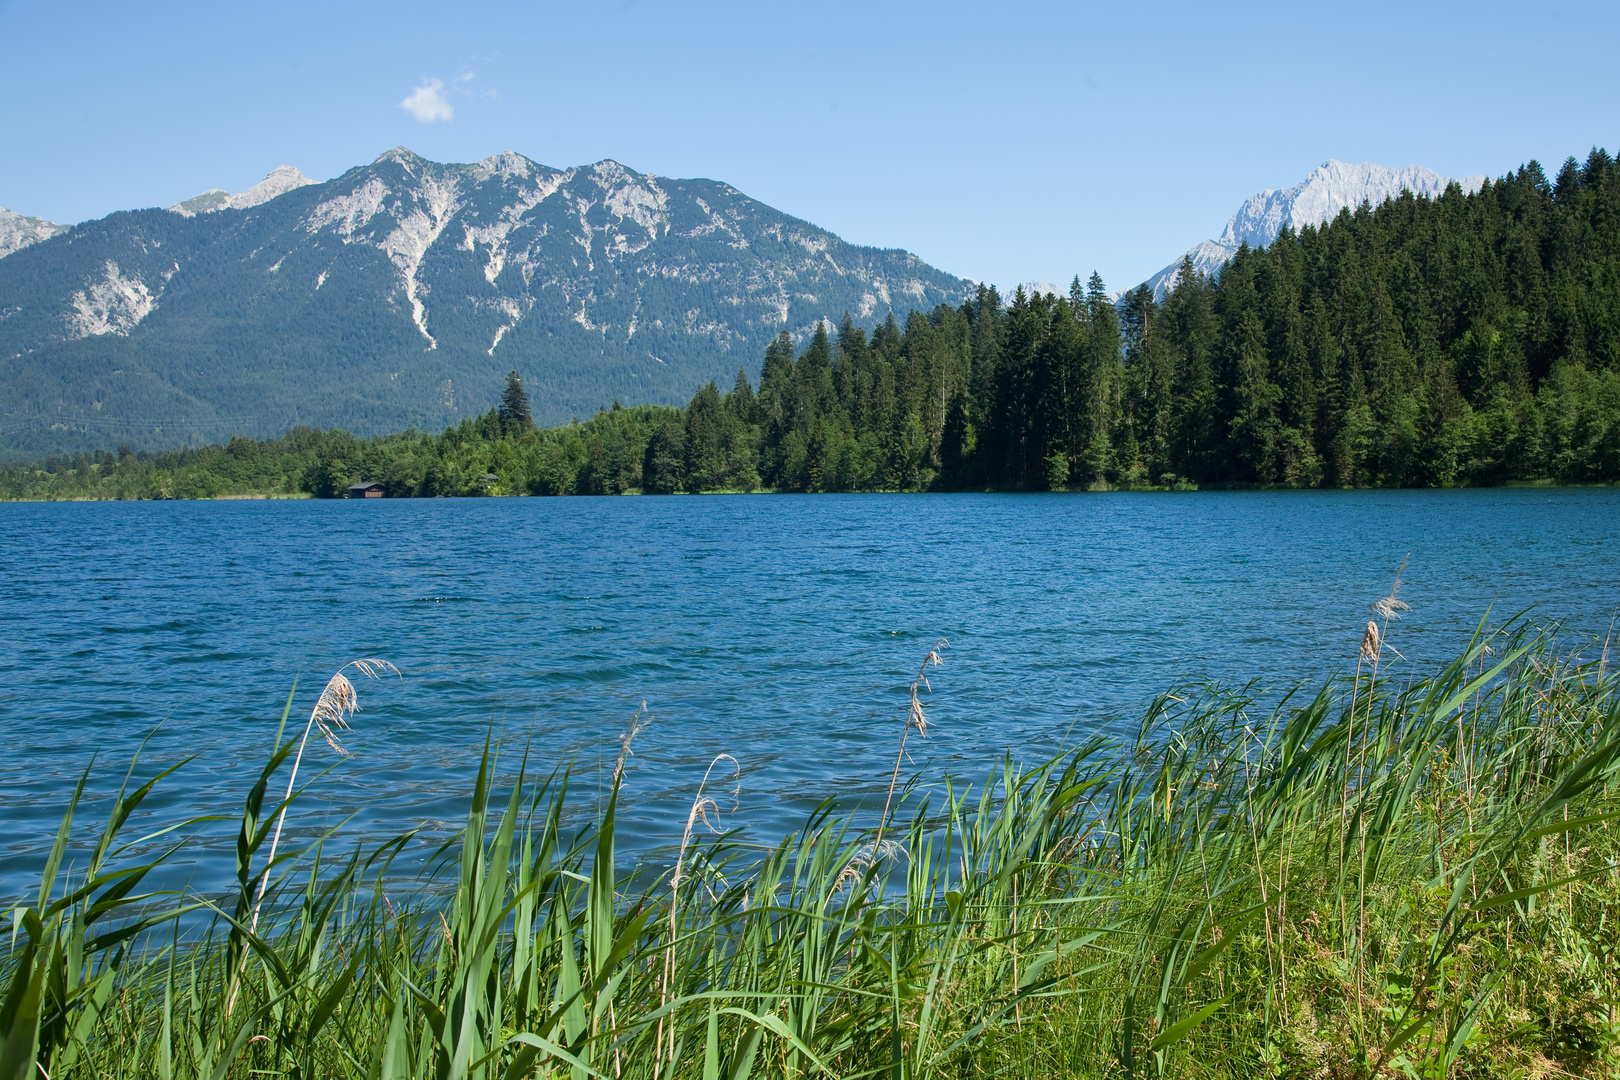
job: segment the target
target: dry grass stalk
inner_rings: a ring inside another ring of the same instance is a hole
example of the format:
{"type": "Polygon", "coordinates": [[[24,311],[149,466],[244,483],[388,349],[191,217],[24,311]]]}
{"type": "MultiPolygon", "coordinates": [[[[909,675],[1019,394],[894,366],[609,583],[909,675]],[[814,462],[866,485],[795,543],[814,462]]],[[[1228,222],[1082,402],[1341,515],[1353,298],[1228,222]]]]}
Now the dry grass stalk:
{"type": "Polygon", "coordinates": [[[883,832],[886,827],[901,764],[904,758],[906,741],[911,730],[915,727],[921,737],[926,737],[928,722],[919,696],[919,687],[932,691],[926,675],[929,665],[938,666],[942,665],[941,650],[949,645],[948,639],[940,638],[925,655],[910,688],[908,715],[904,725],[884,809],[872,847],[876,851],[881,849],[883,832]]]}
{"type": "MultiPolygon", "coordinates": [[[[679,887],[684,880],[684,859],[699,821],[714,834],[722,833],[721,808],[716,799],[705,792],[715,767],[725,760],[733,766],[735,785],[733,789],[731,812],[735,811],[740,800],[740,765],[732,755],[723,752],[713,759],[705,773],[690,809],[670,883],[671,897],[669,908],[669,945],[666,951],[660,994],[660,1009],[668,1004],[670,987],[674,972],[679,887]]],[[[654,1074],[658,1075],[664,1049],[664,1019],[660,1017],[655,1038],[655,1057],[654,1074]]],[[[669,1052],[671,1063],[675,1062],[676,1048],[675,1026],[672,1022],[669,1026],[669,1052]]],[[[633,728],[623,743],[627,749],[629,739],[637,729],[633,728]]]]}
{"type": "MultiPolygon", "coordinates": [[[[358,697],[354,685],[345,673],[352,669],[365,678],[378,679],[384,674],[401,674],[392,663],[376,658],[365,658],[346,663],[327,682],[310,713],[293,764],[285,794],[276,815],[276,825],[263,874],[259,882],[249,927],[250,933],[257,930],[262,905],[284,825],[287,802],[292,796],[303,755],[312,732],[318,731],[332,749],[342,756],[350,756],[342,745],[338,733],[349,730],[348,718],[358,711],[358,697]]],[[[238,970],[227,1005],[227,1015],[234,1006],[240,974],[238,970]]]]}
{"type": "MultiPolygon", "coordinates": [[[[1370,660],[1372,668],[1367,707],[1368,715],[1363,725],[1364,732],[1370,729],[1372,700],[1384,649],[1401,656],[1387,641],[1389,622],[1400,617],[1402,612],[1410,610],[1410,605],[1398,599],[1398,591],[1404,582],[1402,576],[1411,556],[1407,554],[1397,569],[1389,593],[1371,605],[1372,612],[1382,620],[1381,626],[1369,621],[1357,667],[1357,683],[1363,662],[1370,660]]],[[[1365,1032],[1365,1021],[1362,1011],[1362,1001],[1364,994],[1364,950],[1361,946],[1366,934],[1366,896],[1367,828],[1364,815],[1358,815],[1358,906],[1356,974],[1356,992],[1359,1024],[1365,1032]]],[[[1357,768],[1358,793],[1366,784],[1367,739],[1364,734],[1359,750],[1357,768]]],[[[1351,717],[1351,728],[1353,733],[1355,714],[1355,694],[1353,690],[1351,717]]]]}
{"type": "Polygon", "coordinates": [[[616,759],[612,776],[612,788],[616,789],[620,783],[627,760],[632,753],[631,746],[633,739],[650,725],[652,718],[644,700],[632,718],[620,739],[620,748],[616,759]]]}

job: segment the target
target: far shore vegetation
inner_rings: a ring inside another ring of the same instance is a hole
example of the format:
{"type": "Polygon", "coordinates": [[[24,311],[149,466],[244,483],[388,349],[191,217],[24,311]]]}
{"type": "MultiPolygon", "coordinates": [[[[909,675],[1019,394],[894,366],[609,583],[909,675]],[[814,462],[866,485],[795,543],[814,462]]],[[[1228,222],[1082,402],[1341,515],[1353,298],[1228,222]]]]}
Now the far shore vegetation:
{"type": "MultiPolygon", "coordinates": [[[[780,842],[761,846],[727,830],[747,820],[746,765],[724,754],[686,781],[687,827],[649,860],[627,865],[616,848],[631,738],[658,739],[640,714],[626,731],[608,798],[571,788],[566,768],[514,746],[486,750],[461,833],[420,874],[400,858],[407,842],[326,824],[318,790],[294,782],[321,770],[354,709],[357,687],[340,671],[303,720],[262,733],[269,759],[239,806],[197,808],[239,823],[234,875],[167,893],[142,884],[188,856],[199,826],[150,809],[199,762],[138,763],[119,798],[98,804],[64,789],[66,816],[41,878],[12,900],[14,929],[0,959],[0,1060],[6,1079],[273,1076],[402,1080],[866,1078],[1536,1078],[1620,1076],[1620,683],[1605,643],[1574,651],[1523,627],[1478,635],[1452,663],[1411,670],[1387,642],[1404,605],[1393,590],[1376,604],[1353,664],[1269,709],[1248,691],[1183,685],[1151,703],[1134,738],[1093,740],[1046,764],[993,766],[949,781],[898,783],[908,743],[927,736],[928,674],[945,643],[927,652],[909,699],[897,697],[892,755],[871,763],[883,809],[823,805],[780,842]],[[497,791],[495,753],[517,781],[497,791]]],[[[369,660],[345,669],[356,678],[392,671],[369,660]]]]}
{"type": "Polygon", "coordinates": [[[1198,275],[1189,262],[1162,303],[1144,286],[1113,302],[1097,274],[1064,296],[1015,294],[1008,303],[990,286],[965,302],[879,323],[870,335],[847,315],[839,328],[822,323],[802,342],[785,332],[767,348],[757,381],[741,366],[731,387],[702,386],[684,408],[615,405],[582,422],[537,430],[516,372],[499,407],[436,434],[412,431],[371,438],[300,428],[267,442],[239,437],[222,446],[138,453],[129,447],[0,467],[0,499],[203,498],[224,495],[341,495],[356,480],[381,483],[388,497],[770,491],[1032,490],[1246,487],[1431,487],[1620,482],[1620,165],[1598,149],[1582,165],[1571,158],[1552,180],[1534,162],[1470,195],[1455,186],[1434,200],[1409,194],[1344,213],[1319,229],[1285,230],[1269,248],[1239,250],[1215,280],[1198,275]]]}

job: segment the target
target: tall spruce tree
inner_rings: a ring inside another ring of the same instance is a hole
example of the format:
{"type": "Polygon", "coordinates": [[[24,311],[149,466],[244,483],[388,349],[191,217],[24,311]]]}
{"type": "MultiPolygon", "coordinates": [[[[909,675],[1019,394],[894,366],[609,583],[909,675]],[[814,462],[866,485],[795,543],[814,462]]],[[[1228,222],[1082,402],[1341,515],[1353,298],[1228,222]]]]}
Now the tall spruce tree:
{"type": "Polygon", "coordinates": [[[508,375],[498,409],[498,416],[504,432],[511,433],[520,433],[534,428],[531,414],[529,398],[519,373],[513,369],[508,375]]]}

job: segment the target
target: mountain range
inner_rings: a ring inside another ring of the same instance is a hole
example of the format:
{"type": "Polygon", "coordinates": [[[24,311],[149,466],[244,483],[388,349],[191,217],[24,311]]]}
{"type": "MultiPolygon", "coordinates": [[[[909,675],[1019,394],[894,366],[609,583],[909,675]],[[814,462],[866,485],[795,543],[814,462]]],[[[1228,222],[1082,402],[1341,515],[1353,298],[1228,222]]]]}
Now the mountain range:
{"type": "Polygon", "coordinates": [[[557,170],[510,151],[470,164],[438,164],[399,147],[322,184],[284,166],[244,194],[210,191],[165,209],[122,212],[69,228],[13,214],[0,218],[0,241],[13,247],[0,261],[0,453],[12,458],[131,442],[143,447],[217,441],[234,434],[271,435],[294,425],[341,426],[365,435],[413,426],[435,430],[494,402],[510,369],[524,374],[538,423],[566,422],[612,403],[681,403],[711,378],[728,387],[739,367],[756,370],[767,343],[785,329],[799,336],[848,312],[864,326],[965,298],[976,285],[931,267],[905,251],[862,247],[771,208],[716,180],[653,177],[611,161],[557,170]]]}
{"type": "MultiPolygon", "coordinates": [[[[848,311],[861,326],[964,299],[976,284],[935,269],[905,251],[860,247],[712,180],[658,178],[609,161],[568,169],[550,168],[509,150],[473,164],[436,164],[400,147],[324,183],[283,165],[243,193],[213,189],[166,208],[123,212],[72,227],[0,209],[0,456],[14,459],[130,442],[147,447],[214,442],[234,434],[273,435],[299,423],[372,434],[413,426],[435,430],[493,402],[508,370],[520,370],[531,389],[536,420],[550,425],[590,414],[610,402],[679,404],[711,378],[727,386],[739,366],[755,373],[767,342],[785,329],[799,338],[848,311]]],[[[1434,197],[1454,182],[1475,192],[1485,177],[1448,178],[1427,169],[1329,161],[1291,188],[1259,192],[1240,206],[1221,235],[1187,252],[1200,273],[1215,274],[1242,245],[1269,245],[1283,228],[1323,224],[1342,210],[1410,191],[1434,197]]],[[[1180,257],[1146,282],[1161,300],[1180,277],[1180,257]]],[[[1067,288],[1031,281],[1025,291],[1067,293],[1067,288]]]]}

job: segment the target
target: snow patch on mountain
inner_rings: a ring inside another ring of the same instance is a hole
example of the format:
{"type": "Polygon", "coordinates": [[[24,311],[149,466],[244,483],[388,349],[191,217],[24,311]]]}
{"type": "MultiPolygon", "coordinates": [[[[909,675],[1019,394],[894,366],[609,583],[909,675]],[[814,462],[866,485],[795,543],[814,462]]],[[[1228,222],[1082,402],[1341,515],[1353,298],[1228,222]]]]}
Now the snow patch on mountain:
{"type": "Polygon", "coordinates": [[[232,194],[222,189],[211,189],[167,208],[172,212],[188,217],[228,209],[244,209],[260,205],[288,192],[318,182],[304,176],[296,167],[283,165],[276,168],[261,181],[242,193],[232,194]]]}
{"type": "MultiPolygon", "coordinates": [[[[1219,239],[1203,242],[1187,252],[1199,274],[1216,275],[1241,245],[1266,246],[1274,241],[1285,224],[1297,231],[1307,226],[1319,227],[1333,219],[1341,210],[1354,209],[1364,203],[1376,206],[1407,191],[1430,198],[1443,194],[1451,183],[1457,183],[1465,194],[1477,192],[1485,182],[1483,174],[1452,179],[1425,168],[1410,165],[1399,170],[1374,163],[1349,164],[1330,158],[1293,188],[1265,190],[1249,198],[1229,220],[1219,239]]],[[[1177,259],[1146,282],[1160,301],[1179,282],[1183,259],[1177,259]]]]}
{"type": "Polygon", "coordinates": [[[23,248],[50,238],[68,230],[71,226],[54,223],[37,217],[27,216],[0,207],[0,259],[23,248]]]}
{"type": "Polygon", "coordinates": [[[110,334],[124,337],[157,306],[158,294],[153,293],[139,277],[124,277],[115,261],[106,260],[101,279],[86,282],[86,288],[73,292],[70,302],[73,310],[65,316],[70,340],[110,334]]]}

